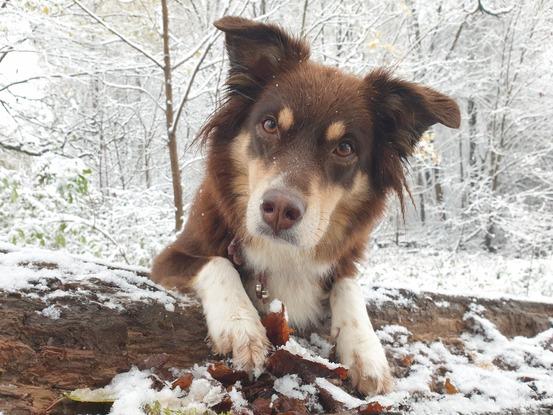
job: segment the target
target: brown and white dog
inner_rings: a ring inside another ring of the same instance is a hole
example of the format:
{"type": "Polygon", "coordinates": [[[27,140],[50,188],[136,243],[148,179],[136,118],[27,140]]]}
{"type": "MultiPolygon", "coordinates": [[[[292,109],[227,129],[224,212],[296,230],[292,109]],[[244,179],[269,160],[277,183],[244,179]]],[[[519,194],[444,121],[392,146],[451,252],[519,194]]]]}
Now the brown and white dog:
{"type": "Polygon", "coordinates": [[[207,173],[195,198],[184,231],[155,258],[151,278],[167,287],[195,291],[202,303],[214,351],[223,354],[232,352],[235,366],[248,370],[262,369],[269,344],[259,314],[267,311],[267,300],[278,298],[285,304],[291,325],[301,332],[319,324],[329,305],[331,313],[331,335],[335,339],[337,356],[348,367],[353,384],[364,394],[385,393],[391,389],[392,379],[384,351],[371,325],[361,291],[356,281],[356,262],[362,258],[371,230],[384,211],[388,194],[395,191],[401,200],[406,185],[403,162],[412,153],[422,133],[435,122],[458,129],[460,122],[459,108],[452,99],[429,88],[393,78],[385,70],[375,70],[362,78],[310,61],[308,44],[290,36],[277,26],[229,16],[215,22],[215,26],[225,33],[230,64],[227,99],[202,129],[200,137],[208,146],[207,173]]]}

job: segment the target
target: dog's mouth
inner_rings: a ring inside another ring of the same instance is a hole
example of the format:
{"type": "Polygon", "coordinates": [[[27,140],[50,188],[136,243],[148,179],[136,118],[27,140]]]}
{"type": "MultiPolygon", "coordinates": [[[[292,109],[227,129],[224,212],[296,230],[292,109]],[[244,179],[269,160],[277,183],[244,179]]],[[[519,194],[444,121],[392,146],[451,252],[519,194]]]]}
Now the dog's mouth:
{"type": "Polygon", "coordinates": [[[298,242],[297,238],[294,234],[287,230],[282,231],[275,231],[269,227],[264,225],[259,225],[256,230],[257,230],[258,234],[264,237],[273,241],[280,242],[297,246],[298,242]]]}

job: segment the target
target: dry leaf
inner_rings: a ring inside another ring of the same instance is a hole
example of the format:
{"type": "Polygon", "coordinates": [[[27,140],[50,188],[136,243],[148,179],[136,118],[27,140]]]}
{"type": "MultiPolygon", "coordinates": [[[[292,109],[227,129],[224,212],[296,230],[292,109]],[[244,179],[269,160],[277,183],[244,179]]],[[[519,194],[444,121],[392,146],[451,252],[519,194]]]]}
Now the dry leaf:
{"type": "Polygon", "coordinates": [[[232,404],[233,404],[232,400],[229,395],[225,395],[220,402],[210,407],[211,410],[217,413],[228,412],[232,409],[232,404]]]}
{"type": "Polygon", "coordinates": [[[410,367],[413,363],[414,358],[413,355],[405,355],[399,362],[401,366],[406,367],[410,367]]]}
{"type": "Polygon", "coordinates": [[[268,338],[274,346],[282,346],[288,342],[290,334],[294,332],[288,325],[285,315],[285,309],[283,304],[281,310],[278,312],[272,312],[266,315],[261,321],[266,330],[267,336],[268,338]]]}
{"type": "Polygon", "coordinates": [[[180,390],[185,390],[191,386],[193,380],[193,376],[191,373],[187,373],[185,374],[174,381],[173,382],[171,388],[174,389],[178,386],[182,389],[180,390]]]}
{"type": "Polygon", "coordinates": [[[334,369],[329,368],[323,364],[305,359],[300,356],[292,354],[286,350],[279,349],[268,358],[267,363],[267,370],[277,377],[281,377],[288,374],[298,374],[305,382],[312,383],[316,377],[331,378],[345,380],[347,377],[347,368],[340,366],[334,369]]]}
{"type": "Polygon", "coordinates": [[[236,371],[230,368],[222,362],[218,362],[213,364],[208,367],[208,371],[212,377],[216,380],[220,382],[225,386],[233,385],[236,381],[244,381],[248,379],[247,373],[243,371],[236,371]]]}
{"type": "Polygon", "coordinates": [[[254,414],[255,415],[270,415],[272,414],[272,410],[271,401],[269,398],[261,398],[261,397],[254,400],[251,405],[251,408],[254,414]]]}
{"type": "Polygon", "coordinates": [[[451,382],[449,378],[446,378],[445,380],[444,387],[447,394],[455,394],[459,393],[459,391],[451,382]]]}
{"type": "Polygon", "coordinates": [[[389,411],[391,407],[383,407],[380,403],[376,401],[372,401],[358,409],[358,414],[365,415],[379,415],[385,412],[385,411],[389,411]]]}

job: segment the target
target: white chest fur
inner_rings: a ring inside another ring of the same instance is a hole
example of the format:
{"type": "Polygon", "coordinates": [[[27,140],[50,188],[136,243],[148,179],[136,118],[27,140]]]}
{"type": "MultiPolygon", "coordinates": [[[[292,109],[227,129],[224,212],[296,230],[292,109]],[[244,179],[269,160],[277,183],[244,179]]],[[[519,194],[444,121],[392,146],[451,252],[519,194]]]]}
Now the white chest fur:
{"type": "Polygon", "coordinates": [[[324,288],[322,283],[328,275],[331,268],[329,264],[316,263],[310,259],[308,253],[302,251],[293,246],[263,240],[250,247],[246,246],[243,247],[246,264],[255,274],[265,272],[267,279],[267,288],[269,292],[269,299],[265,304],[256,297],[255,285],[259,282],[257,278],[251,278],[246,283],[246,290],[253,303],[259,311],[266,312],[271,299],[280,299],[286,307],[291,326],[300,330],[316,324],[320,321],[324,310],[324,304],[328,298],[328,294],[324,288]]]}

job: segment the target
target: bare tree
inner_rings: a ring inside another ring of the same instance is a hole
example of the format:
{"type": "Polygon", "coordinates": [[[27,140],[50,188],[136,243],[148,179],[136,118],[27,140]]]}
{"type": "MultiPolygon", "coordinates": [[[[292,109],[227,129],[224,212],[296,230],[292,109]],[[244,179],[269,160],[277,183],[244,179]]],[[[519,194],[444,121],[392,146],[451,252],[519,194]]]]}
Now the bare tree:
{"type": "Polygon", "coordinates": [[[165,110],[168,145],[170,157],[174,204],[175,210],[175,230],[178,231],[182,228],[183,220],[183,211],[182,188],[175,128],[174,121],[173,99],[172,72],[169,42],[169,13],[167,5],[167,0],[161,0],[162,10],[163,34],[163,45],[164,65],[163,70],[164,74],[165,102],[166,107],[165,110]]]}

